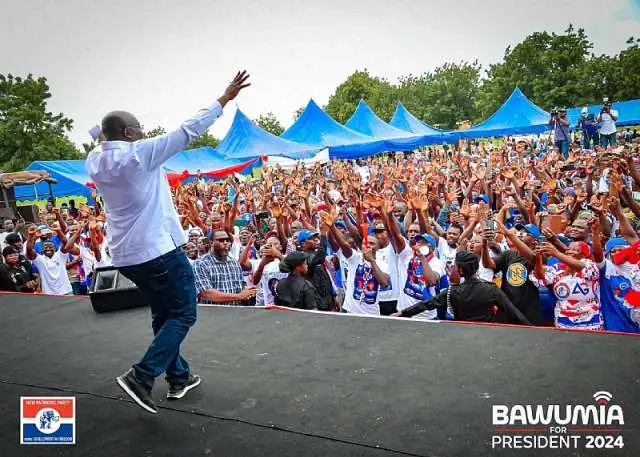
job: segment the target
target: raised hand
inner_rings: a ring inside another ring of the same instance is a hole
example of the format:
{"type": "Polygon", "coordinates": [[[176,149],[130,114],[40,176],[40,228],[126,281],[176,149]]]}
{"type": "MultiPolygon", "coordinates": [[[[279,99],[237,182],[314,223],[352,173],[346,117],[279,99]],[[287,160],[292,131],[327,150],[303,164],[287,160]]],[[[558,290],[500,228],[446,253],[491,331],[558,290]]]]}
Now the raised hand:
{"type": "Polygon", "coordinates": [[[242,72],[238,72],[232,81],[226,89],[224,93],[218,100],[220,104],[224,107],[228,102],[236,98],[240,91],[245,88],[250,86],[251,84],[247,82],[249,75],[244,69],[242,72]]]}

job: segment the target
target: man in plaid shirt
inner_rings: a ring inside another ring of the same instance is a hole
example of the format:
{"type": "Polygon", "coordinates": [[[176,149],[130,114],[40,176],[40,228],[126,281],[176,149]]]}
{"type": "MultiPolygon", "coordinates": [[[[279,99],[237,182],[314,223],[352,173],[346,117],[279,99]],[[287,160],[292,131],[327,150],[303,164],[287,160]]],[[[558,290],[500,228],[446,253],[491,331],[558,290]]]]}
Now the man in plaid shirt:
{"type": "Polygon", "coordinates": [[[247,287],[239,262],[228,255],[232,244],[232,239],[226,231],[215,231],[213,238],[213,250],[198,259],[193,265],[196,289],[200,303],[232,305],[243,305],[245,301],[255,296],[256,292],[255,286],[247,287]]]}

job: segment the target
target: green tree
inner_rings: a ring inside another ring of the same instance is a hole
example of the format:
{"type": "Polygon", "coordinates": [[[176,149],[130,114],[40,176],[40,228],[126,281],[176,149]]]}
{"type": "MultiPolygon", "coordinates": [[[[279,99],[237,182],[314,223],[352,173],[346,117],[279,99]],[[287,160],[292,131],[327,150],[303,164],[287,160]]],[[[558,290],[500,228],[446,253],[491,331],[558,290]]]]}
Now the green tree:
{"type": "Polygon", "coordinates": [[[279,121],[271,111],[266,114],[260,115],[254,122],[263,129],[277,136],[284,132],[284,129],[279,121]]]}
{"type": "Polygon", "coordinates": [[[146,132],[145,133],[145,138],[152,138],[156,136],[164,135],[166,134],[166,130],[161,126],[157,126],[157,127],[151,129],[146,132]]]}
{"type": "Polygon", "coordinates": [[[425,122],[442,128],[451,129],[455,128],[458,121],[473,120],[477,117],[476,100],[478,93],[481,67],[476,60],[475,62],[447,63],[431,72],[418,76],[408,75],[400,78],[397,95],[408,110],[425,122]]]}
{"type": "Polygon", "coordinates": [[[612,85],[611,92],[606,93],[616,100],[623,100],[636,99],[640,98],[640,39],[635,39],[632,37],[627,40],[628,48],[620,52],[613,63],[609,77],[612,85]]]}
{"type": "Polygon", "coordinates": [[[335,93],[331,95],[326,106],[324,108],[327,113],[339,122],[344,124],[351,116],[359,103],[360,99],[364,99],[371,109],[379,116],[384,119],[390,119],[394,111],[396,99],[396,92],[394,87],[385,79],[369,75],[368,70],[356,71],[337,87],[335,93]]]}
{"type": "Polygon", "coordinates": [[[304,106],[302,106],[293,112],[293,118],[294,122],[301,116],[304,111],[306,107],[306,105],[304,106]]]}
{"type": "Polygon", "coordinates": [[[51,96],[46,78],[35,78],[30,74],[25,78],[0,74],[0,166],[5,172],[24,170],[34,160],[45,160],[76,159],[83,157],[66,135],[72,128],[72,120],[61,114],[53,114],[47,110],[47,101],[51,96]]]}
{"type": "Polygon", "coordinates": [[[215,148],[219,145],[219,140],[212,135],[207,131],[202,135],[194,141],[187,146],[187,149],[194,149],[204,147],[210,147],[215,148]]]}
{"type": "MultiPolygon", "coordinates": [[[[480,118],[485,118],[494,112],[508,97],[515,87],[519,87],[531,101],[548,110],[555,106],[572,106],[584,99],[585,69],[593,45],[588,39],[583,29],[575,29],[570,25],[564,34],[541,32],[535,32],[513,48],[507,47],[503,62],[491,65],[479,92],[477,105],[480,118]]],[[[600,70],[595,67],[589,70],[597,74],[600,70]]]]}

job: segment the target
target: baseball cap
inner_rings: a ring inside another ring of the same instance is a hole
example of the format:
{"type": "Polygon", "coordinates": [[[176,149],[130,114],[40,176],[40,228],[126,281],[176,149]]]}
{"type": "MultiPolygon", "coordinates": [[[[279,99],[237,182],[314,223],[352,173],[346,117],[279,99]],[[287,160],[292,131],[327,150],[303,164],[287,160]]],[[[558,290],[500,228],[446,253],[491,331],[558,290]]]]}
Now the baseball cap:
{"type": "Polygon", "coordinates": [[[435,238],[431,235],[426,233],[422,234],[420,234],[415,237],[415,240],[421,239],[430,244],[433,246],[437,245],[435,238]]]}
{"type": "Polygon", "coordinates": [[[314,232],[310,230],[302,230],[296,234],[296,242],[299,244],[314,237],[314,236],[318,236],[320,234],[318,232],[314,232]]]}
{"type": "Polygon", "coordinates": [[[515,226],[516,230],[520,231],[524,230],[532,236],[537,240],[539,240],[540,235],[540,231],[538,227],[533,224],[525,224],[527,225],[520,224],[516,224],[515,226]]]}
{"type": "Polygon", "coordinates": [[[477,196],[473,199],[474,204],[479,202],[482,201],[486,204],[489,204],[489,200],[490,202],[488,195],[484,194],[481,194],[477,196]]]}
{"type": "Polygon", "coordinates": [[[10,233],[6,236],[5,241],[5,243],[8,244],[14,244],[22,241],[22,239],[18,233],[10,233]]]}
{"type": "Polygon", "coordinates": [[[213,235],[213,239],[218,241],[227,240],[231,240],[231,238],[227,232],[226,231],[218,230],[216,231],[215,231],[213,235]]]}
{"type": "Polygon", "coordinates": [[[386,231],[386,229],[383,223],[379,222],[380,223],[376,223],[374,227],[374,232],[377,231],[386,231]]]}

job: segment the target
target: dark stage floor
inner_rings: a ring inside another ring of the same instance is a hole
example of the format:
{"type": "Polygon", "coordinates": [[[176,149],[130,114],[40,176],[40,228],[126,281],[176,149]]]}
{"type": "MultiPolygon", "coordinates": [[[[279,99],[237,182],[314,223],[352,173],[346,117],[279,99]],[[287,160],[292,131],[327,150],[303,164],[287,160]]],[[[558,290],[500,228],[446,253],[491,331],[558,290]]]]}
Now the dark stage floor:
{"type": "Polygon", "coordinates": [[[440,324],[237,308],[200,307],[198,322],[183,346],[183,353],[204,383],[179,402],[163,402],[166,386],[161,378],[153,394],[162,410],[154,417],[126,400],[113,379],[142,354],[152,338],[147,308],[97,315],[85,299],[0,295],[0,444],[0,456],[326,456],[418,455],[423,456],[538,456],[639,455],[640,375],[640,337],[456,324],[440,324]],[[625,412],[624,449],[602,450],[492,450],[492,404],[593,404],[593,393],[608,390],[625,412]],[[77,446],[19,446],[19,396],[75,395],[77,399],[77,446]]]}

